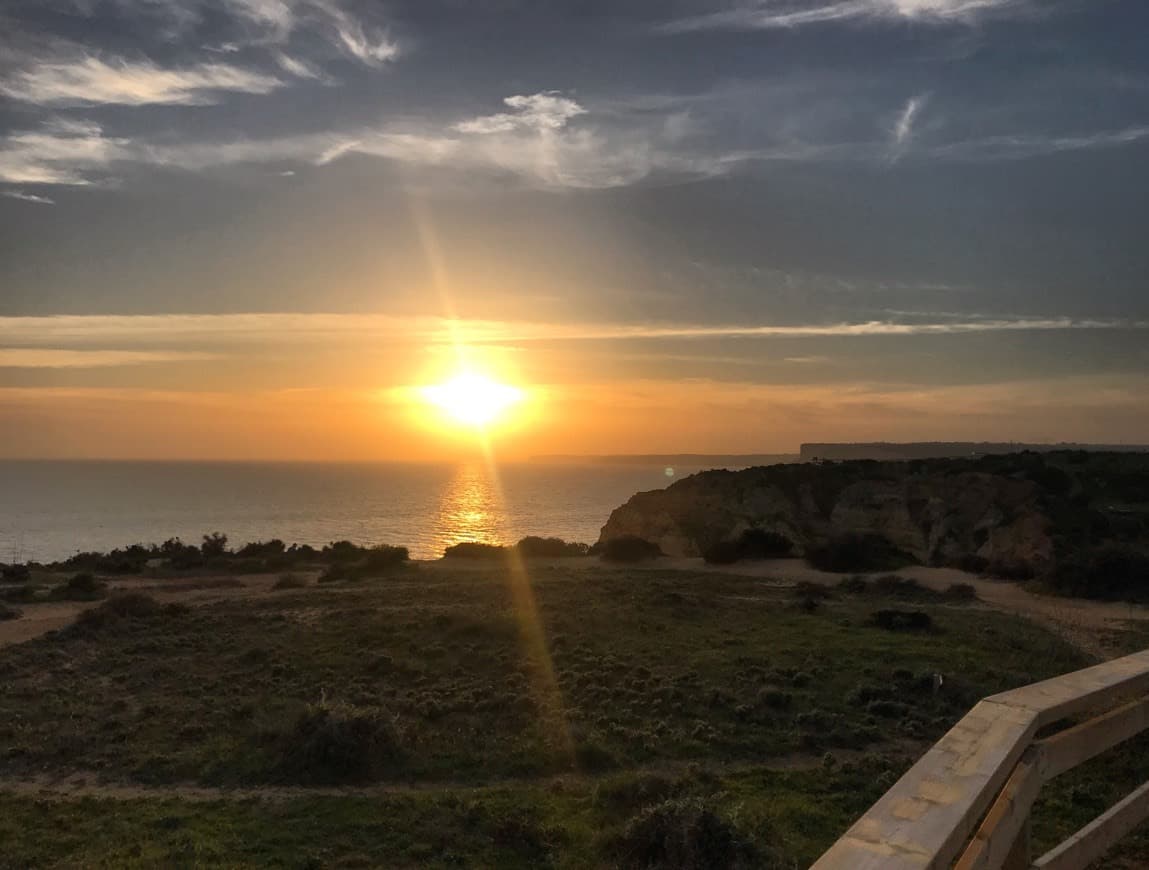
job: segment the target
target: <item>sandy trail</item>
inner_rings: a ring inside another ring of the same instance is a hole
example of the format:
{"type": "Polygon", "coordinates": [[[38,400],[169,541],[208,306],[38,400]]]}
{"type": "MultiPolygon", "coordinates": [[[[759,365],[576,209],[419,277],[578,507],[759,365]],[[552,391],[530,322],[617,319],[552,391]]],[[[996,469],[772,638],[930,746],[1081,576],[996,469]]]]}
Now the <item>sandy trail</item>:
{"type": "MultiPolygon", "coordinates": [[[[939,592],[955,582],[971,584],[984,604],[998,610],[1026,617],[1052,630],[1099,659],[1109,657],[1102,638],[1124,629],[1129,622],[1149,621],[1149,607],[1120,603],[1092,601],[1034,594],[1015,582],[983,578],[956,569],[911,566],[897,572],[939,592]]],[[[604,563],[597,559],[539,559],[526,562],[528,572],[559,568],[586,571],[614,571],[673,570],[758,578],[772,585],[790,585],[803,581],[833,586],[840,582],[844,575],[818,571],[799,559],[768,560],[723,566],[708,565],[700,559],[667,557],[649,562],[623,566],[604,563]]],[[[221,577],[193,577],[159,580],[152,578],[115,579],[111,584],[113,591],[145,591],[163,603],[180,601],[194,606],[218,601],[260,597],[270,594],[279,574],[243,576],[240,587],[216,586],[221,577]]],[[[99,602],[53,602],[13,605],[24,612],[21,618],[0,623],[0,647],[24,642],[70,624],[80,612],[99,602]]],[[[461,572],[487,572],[500,569],[500,563],[484,560],[442,559],[415,563],[423,576],[418,582],[425,583],[428,576],[445,581],[461,572]]],[[[313,572],[300,573],[314,583],[313,572]]]]}

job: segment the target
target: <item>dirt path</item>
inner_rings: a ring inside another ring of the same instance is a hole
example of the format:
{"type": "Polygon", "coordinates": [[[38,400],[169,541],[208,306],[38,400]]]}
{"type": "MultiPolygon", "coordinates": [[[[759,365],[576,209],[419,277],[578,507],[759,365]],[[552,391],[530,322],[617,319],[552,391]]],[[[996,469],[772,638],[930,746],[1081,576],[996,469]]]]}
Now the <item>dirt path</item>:
{"type": "MultiPolygon", "coordinates": [[[[912,566],[895,572],[900,576],[911,578],[932,589],[943,591],[952,584],[965,583],[974,587],[981,601],[997,610],[1022,616],[1056,632],[1088,653],[1106,659],[1110,654],[1102,641],[1103,636],[1121,631],[1129,621],[1149,621],[1149,607],[1120,603],[1095,601],[1034,594],[1018,583],[984,578],[955,569],[912,566]]],[[[821,572],[796,559],[741,563],[729,566],[709,566],[698,559],[663,559],[654,564],[666,568],[697,571],[701,570],[741,576],[755,577],[781,584],[790,584],[802,581],[830,585],[838,584],[844,575],[821,572]]]]}
{"type": "MultiPolygon", "coordinates": [[[[137,783],[104,781],[98,773],[85,772],[51,775],[46,774],[24,779],[0,779],[0,794],[29,798],[76,800],[95,798],[124,801],[166,799],[194,802],[258,800],[276,802],[315,797],[348,797],[365,798],[441,792],[474,793],[507,788],[550,788],[566,784],[591,783],[617,775],[618,771],[591,773],[572,771],[550,775],[499,778],[481,782],[434,781],[381,783],[357,786],[283,786],[271,785],[244,787],[203,786],[187,783],[147,785],[137,783]]],[[[716,774],[733,774],[758,770],[787,771],[818,769],[824,764],[824,754],[814,755],[796,754],[764,762],[739,762],[707,764],[705,769],[716,774]]],[[[627,773],[674,777],[697,773],[698,763],[687,761],[665,761],[660,763],[624,768],[627,773]]],[[[867,751],[842,749],[832,752],[839,763],[856,761],[876,748],[870,747],[867,751]]],[[[922,747],[897,740],[887,745],[889,750],[917,754],[922,747]]]]}
{"type": "MultiPolygon", "coordinates": [[[[954,569],[913,566],[897,572],[939,592],[955,582],[972,584],[983,603],[1000,611],[1024,616],[1062,635],[1088,653],[1102,659],[1109,655],[1102,638],[1121,631],[1128,622],[1149,621],[1149,607],[1037,595],[1014,582],[986,579],[954,569]]],[[[822,572],[797,559],[745,562],[727,566],[711,566],[696,558],[666,558],[631,566],[617,566],[589,558],[581,559],[530,560],[527,571],[544,571],[554,568],[583,571],[626,570],[676,570],[752,577],[778,585],[789,585],[803,581],[835,586],[844,575],[822,572]]],[[[220,577],[193,577],[164,580],[145,578],[119,579],[112,583],[113,591],[145,591],[164,603],[179,601],[193,605],[218,601],[261,597],[271,593],[278,575],[246,575],[237,586],[222,585],[220,577]]],[[[13,605],[24,611],[21,618],[0,623],[0,647],[30,640],[71,623],[80,612],[99,602],[53,602],[13,605]]],[[[446,582],[452,574],[499,570],[499,562],[453,559],[416,563],[422,573],[446,582]]]]}

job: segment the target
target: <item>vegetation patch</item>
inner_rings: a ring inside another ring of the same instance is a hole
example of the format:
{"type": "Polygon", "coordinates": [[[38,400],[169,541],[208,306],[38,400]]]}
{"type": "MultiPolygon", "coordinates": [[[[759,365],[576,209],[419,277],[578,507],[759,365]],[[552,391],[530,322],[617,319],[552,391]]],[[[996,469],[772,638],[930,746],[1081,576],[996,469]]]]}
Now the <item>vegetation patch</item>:
{"type": "Polygon", "coordinates": [[[666,868],[670,870],[728,870],[761,866],[761,859],[752,841],[741,833],[731,821],[699,798],[681,798],[667,800],[642,809],[628,822],[609,850],[621,867],[643,870],[647,868],[666,868]]]}
{"type": "Polygon", "coordinates": [[[703,555],[705,561],[712,564],[730,564],[745,560],[755,560],[785,558],[793,554],[794,544],[787,536],[768,530],[753,528],[742,532],[736,539],[721,541],[708,548],[703,555]]]}
{"type": "Polygon", "coordinates": [[[636,536],[628,535],[610,539],[597,545],[597,552],[601,559],[605,561],[619,563],[635,563],[655,559],[662,555],[661,547],[655,543],[636,536]]]}
{"type": "Polygon", "coordinates": [[[64,583],[54,588],[51,593],[52,597],[60,600],[83,601],[92,601],[104,598],[107,593],[107,584],[100,580],[90,573],[80,573],[73,576],[64,583]]]}
{"type": "Polygon", "coordinates": [[[398,772],[403,756],[394,720],[377,709],[363,709],[344,703],[334,703],[323,700],[306,708],[298,717],[291,728],[279,738],[277,772],[287,781],[309,785],[326,785],[370,782],[398,772]]]}
{"type": "Polygon", "coordinates": [[[891,631],[915,631],[922,632],[931,631],[934,627],[933,620],[929,613],[916,610],[912,611],[893,609],[885,609],[874,612],[869,619],[869,623],[877,627],[891,631]]]}
{"type": "Polygon", "coordinates": [[[508,548],[504,546],[471,541],[454,544],[444,549],[444,558],[499,560],[506,557],[508,548]]]}
{"type": "Polygon", "coordinates": [[[813,567],[828,572],[871,572],[897,569],[915,561],[913,557],[897,548],[883,536],[871,533],[864,534],[849,533],[832,537],[823,543],[807,547],[806,560],[813,567]]]}
{"type": "Polygon", "coordinates": [[[0,621],[8,621],[17,619],[24,615],[22,611],[5,604],[0,603],[0,621]]]}
{"type": "Polygon", "coordinates": [[[589,544],[578,542],[569,542],[557,537],[548,537],[528,536],[523,538],[515,545],[515,549],[523,556],[527,558],[556,558],[583,557],[589,554],[590,548],[589,544]]]}

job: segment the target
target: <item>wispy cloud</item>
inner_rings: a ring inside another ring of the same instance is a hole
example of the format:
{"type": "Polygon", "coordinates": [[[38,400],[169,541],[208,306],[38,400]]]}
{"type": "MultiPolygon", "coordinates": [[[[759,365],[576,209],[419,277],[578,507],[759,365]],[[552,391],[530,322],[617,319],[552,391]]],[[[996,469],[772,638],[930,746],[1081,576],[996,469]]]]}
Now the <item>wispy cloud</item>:
{"type": "Polygon", "coordinates": [[[217,354],[193,352],[117,350],[84,350],[45,348],[0,348],[0,368],[49,368],[54,369],[101,368],[175,362],[204,361],[220,358],[217,354]]]}
{"type": "Polygon", "coordinates": [[[14,199],[31,203],[51,205],[56,204],[54,199],[18,190],[0,192],[0,194],[8,198],[14,199]]]}
{"type": "Polygon", "coordinates": [[[516,95],[505,98],[504,103],[514,111],[481,116],[459,122],[454,125],[456,130],[463,133],[487,134],[504,133],[516,130],[556,130],[565,127],[570,119],[585,114],[587,110],[577,102],[556,91],[549,91],[528,95],[516,95]]]}
{"type": "Polygon", "coordinates": [[[80,186],[92,184],[89,172],[103,168],[115,161],[127,158],[131,154],[127,140],[105,137],[100,126],[92,123],[56,119],[46,124],[39,130],[13,133],[0,142],[0,181],[16,184],[43,184],[80,186]]]}
{"type": "Polygon", "coordinates": [[[907,100],[899,114],[891,132],[890,155],[890,160],[897,160],[904,154],[910,143],[914,130],[915,122],[928,99],[928,95],[918,95],[907,100]]]}
{"type": "Polygon", "coordinates": [[[963,140],[933,146],[929,151],[932,156],[942,159],[981,161],[1017,159],[1075,151],[1118,148],[1135,145],[1149,141],[1149,126],[1133,126],[1122,129],[1087,133],[1075,135],[1031,134],[1003,135],[963,140]]]}
{"type": "Polygon", "coordinates": [[[831,22],[866,21],[874,22],[908,20],[930,23],[969,22],[984,14],[1019,10],[1028,5],[1028,0],[812,0],[759,0],[707,13],[681,18],[666,23],[657,28],[664,33],[680,33],[705,30],[742,30],[790,28],[831,22]]]}
{"type": "Polygon", "coordinates": [[[108,104],[139,106],[154,104],[185,105],[200,105],[214,103],[222,92],[266,94],[284,84],[276,77],[226,64],[207,63],[185,68],[163,68],[146,61],[132,62],[117,60],[110,63],[91,55],[71,61],[38,63],[27,69],[19,70],[0,82],[0,93],[13,99],[42,106],[82,106],[108,104]]]}
{"type": "Polygon", "coordinates": [[[971,316],[964,320],[943,319],[908,322],[893,320],[799,324],[661,324],[547,323],[524,321],[453,320],[435,317],[406,317],[366,314],[292,313],[254,313],[209,315],[67,315],[35,317],[0,317],[0,344],[10,347],[75,346],[93,342],[130,344],[163,342],[165,346],[246,343],[275,345],[330,341],[387,339],[420,344],[460,342],[478,344],[548,341],[631,340],[641,339],[893,337],[927,335],[952,335],[998,332],[1092,330],[1149,330],[1149,321],[1055,317],[998,318],[971,316]]]}

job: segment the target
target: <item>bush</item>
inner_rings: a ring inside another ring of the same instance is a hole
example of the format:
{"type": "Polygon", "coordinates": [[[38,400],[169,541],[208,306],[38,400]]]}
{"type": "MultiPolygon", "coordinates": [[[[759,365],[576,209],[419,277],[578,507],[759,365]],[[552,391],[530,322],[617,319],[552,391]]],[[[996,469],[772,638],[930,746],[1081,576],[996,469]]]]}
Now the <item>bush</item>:
{"type": "Polygon", "coordinates": [[[1048,581],[1055,591],[1066,595],[1107,600],[1149,601],[1149,555],[1127,547],[1108,545],[1085,550],[1060,561],[1048,581]]]}
{"type": "Polygon", "coordinates": [[[21,610],[10,607],[5,604],[0,604],[0,621],[6,621],[18,619],[23,615],[21,610]]]}
{"type": "Polygon", "coordinates": [[[327,785],[371,782],[398,770],[404,757],[394,723],[379,711],[323,701],[307,707],[280,740],[278,773],[289,781],[311,785],[327,785]]]}
{"type": "Polygon", "coordinates": [[[868,592],[870,588],[868,581],[863,576],[853,576],[842,579],[837,585],[837,588],[845,592],[853,594],[862,594],[868,592]]]}
{"type": "Polygon", "coordinates": [[[634,816],[614,842],[611,851],[619,866],[634,868],[674,868],[678,870],[725,870],[757,864],[755,848],[732,824],[696,797],[667,800],[644,809],[634,816]]]}
{"type": "Polygon", "coordinates": [[[0,600],[11,602],[22,602],[26,603],[36,601],[40,587],[31,583],[24,584],[6,589],[0,595],[0,600]]]}
{"type": "Polygon", "coordinates": [[[75,575],[63,584],[56,586],[52,593],[52,597],[63,600],[80,601],[87,601],[98,600],[104,597],[107,591],[107,585],[88,572],[75,575]]]}
{"type": "Polygon", "coordinates": [[[93,608],[81,612],[72,627],[75,632],[97,631],[136,621],[152,620],[163,617],[175,617],[187,613],[189,609],[186,605],[180,604],[161,605],[152,597],[142,593],[132,592],[115,595],[93,608]]]}
{"type": "Polygon", "coordinates": [[[271,589],[276,590],[287,590],[304,588],[308,585],[305,579],[295,574],[283,574],[278,579],[271,589]]]}
{"type": "Polygon", "coordinates": [[[560,538],[554,537],[544,538],[536,536],[528,536],[521,539],[515,546],[520,554],[525,557],[551,558],[578,557],[586,556],[591,551],[588,544],[577,542],[568,542],[560,538]]]}
{"type": "Polygon", "coordinates": [[[365,572],[380,572],[393,570],[404,566],[409,558],[409,550],[405,547],[379,545],[370,549],[363,561],[362,568],[365,572]]]}
{"type": "Polygon", "coordinates": [[[849,533],[833,537],[825,543],[807,548],[806,559],[810,565],[820,570],[837,572],[892,570],[914,562],[913,558],[897,548],[883,536],[871,533],[862,534],[849,533]]]}
{"type": "Polygon", "coordinates": [[[491,559],[501,559],[507,554],[507,547],[478,542],[462,542],[445,548],[444,553],[444,558],[491,559]]]}
{"type": "Polygon", "coordinates": [[[323,548],[320,555],[323,560],[330,563],[347,563],[357,561],[365,555],[366,549],[345,540],[330,543],[323,548]]]}
{"type": "Polygon", "coordinates": [[[246,544],[235,553],[237,557],[243,559],[265,559],[281,557],[285,555],[286,547],[283,541],[278,539],[273,539],[266,542],[254,542],[246,544]]]}
{"type": "Polygon", "coordinates": [[[602,542],[599,548],[600,557],[605,561],[624,563],[634,563],[657,558],[662,555],[662,551],[657,544],[636,536],[627,535],[615,538],[602,542]]]}
{"type": "Polygon", "coordinates": [[[875,594],[885,597],[905,601],[936,601],[942,598],[941,594],[923,585],[916,580],[895,575],[885,575],[875,579],[872,584],[872,590],[875,594]]]}
{"type": "Polygon", "coordinates": [[[942,594],[946,600],[955,601],[974,601],[978,599],[978,595],[974,586],[967,583],[956,583],[948,586],[942,594]]]}
{"type": "Polygon", "coordinates": [[[30,579],[31,573],[30,568],[24,564],[12,564],[10,565],[3,565],[0,569],[0,577],[5,581],[22,583],[26,582],[30,579]]]}
{"type": "Polygon", "coordinates": [[[761,559],[784,558],[792,554],[794,546],[793,542],[784,535],[768,530],[754,528],[745,530],[737,539],[718,542],[706,550],[703,555],[704,560],[712,564],[728,564],[745,559],[761,559]]]}
{"type": "Polygon", "coordinates": [[[891,631],[930,631],[933,627],[933,622],[929,614],[923,611],[910,611],[891,609],[875,611],[868,620],[871,625],[891,631]]]}
{"type": "Polygon", "coordinates": [[[226,556],[228,552],[228,539],[226,535],[219,532],[215,532],[211,534],[203,536],[200,551],[202,555],[205,559],[218,558],[226,556]]]}
{"type": "Polygon", "coordinates": [[[346,565],[334,564],[329,566],[321,572],[317,579],[317,583],[324,584],[344,580],[348,580],[352,579],[352,573],[346,565]]]}

